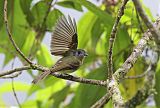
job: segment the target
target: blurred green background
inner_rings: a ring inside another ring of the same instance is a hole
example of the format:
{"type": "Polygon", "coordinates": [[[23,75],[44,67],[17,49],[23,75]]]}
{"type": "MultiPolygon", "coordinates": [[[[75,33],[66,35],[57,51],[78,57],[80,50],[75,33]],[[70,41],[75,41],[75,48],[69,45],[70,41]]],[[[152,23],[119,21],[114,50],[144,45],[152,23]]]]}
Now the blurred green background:
{"type": "MultiPolygon", "coordinates": [[[[112,27],[119,7],[122,1],[117,0],[72,0],[58,0],[56,4],[52,3],[51,9],[45,21],[44,18],[49,7],[50,0],[8,0],[8,18],[12,34],[15,41],[18,46],[25,55],[32,58],[32,60],[44,66],[49,67],[53,66],[56,61],[59,57],[52,56],[49,50],[51,34],[54,28],[56,20],[62,15],[69,15],[73,18],[75,18],[78,26],[78,39],[79,41],[78,48],[83,48],[88,52],[89,56],[85,59],[84,64],[79,70],[72,74],[73,75],[86,78],[106,80],[107,68],[107,60],[108,42],[112,27]]],[[[106,92],[106,88],[98,86],[77,83],[60,79],[50,76],[36,85],[31,84],[32,79],[40,73],[37,71],[28,70],[24,72],[14,79],[14,86],[19,100],[21,104],[22,108],[88,108],[104,95],[106,92]]],[[[113,52],[114,71],[118,69],[130,54],[132,50],[137,44],[143,33],[146,29],[146,27],[137,14],[132,2],[130,0],[126,6],[125,12],[120,22],[114,47],[113,52]]],[[[1,70],[8,70],[12,68],[19,67],[26,64],[26,63],[16,52],[10,42],[6,32],[5,26],[3,22],[3,8],[4,0],[0,0],[0,66],[1,70]]],[[[0,108],[6,108],[14,106],[18,107],[12,91],[12,86],[11,79],[0,79],[0,108]]],[[[125,79],[120,85],[120,89],[124,98],[127,99],[131,98],[143,84],[143,78],[139,79],[125,79]]],[[[151,101],[147,101],[138,107],[141,108],[155,108],[155,107],[159,108],[160,104],[160,98],[159,94],[160,90],[159,80],[160,76],[160,67],[156,73],[156,93],[155,98],[151,97],[151,101]]],[[[138,60],[127,76],[134,76],[142,73],[146,70],[147,66],[142,56],[138,60]]],[[[153,20],[153,14],[155,17],[155,13],[153,13],[143,5],[148,16],[153,20]]],[[[111,100],[104,108],[112,108],[111,100]]]]}

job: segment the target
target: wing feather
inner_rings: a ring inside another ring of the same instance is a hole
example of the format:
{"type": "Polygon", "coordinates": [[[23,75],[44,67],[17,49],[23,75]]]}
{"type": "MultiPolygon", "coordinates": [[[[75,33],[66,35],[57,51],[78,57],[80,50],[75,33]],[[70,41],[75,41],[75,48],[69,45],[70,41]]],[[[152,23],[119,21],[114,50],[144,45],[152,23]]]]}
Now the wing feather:
{"type": "Polygon", "coordinates": [[[69,15],[68,18],[68,22],[67,19],[63,16],[59,18],[56,24],[56,26],[53,32],[51,40],[51,54],[56,55],[63,55],[61,56],[65,55],[66,52],[72,49],[77,49],[78,42],[77,35],[77,31],[76,22],[74,18],[73,21],[69,15]]]}

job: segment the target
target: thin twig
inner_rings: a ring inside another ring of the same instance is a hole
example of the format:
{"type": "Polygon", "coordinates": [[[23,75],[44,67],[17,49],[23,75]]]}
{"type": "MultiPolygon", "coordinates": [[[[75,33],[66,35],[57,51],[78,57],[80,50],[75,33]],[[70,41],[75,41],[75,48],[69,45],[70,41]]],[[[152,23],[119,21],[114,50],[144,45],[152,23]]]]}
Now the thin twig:
{"type": "Polygon", "coordinates": [[[8,24],[7,11],[7,0],[4,0],[4,24],[5,22],[7,32],[10,40],[12,44],[16,50],[21,56],[23,58],[27,61],[30,65],[33,64],[20,50],[16,44],[12,37],[13,37],[10,31],[9,25],[8,24]]]}
{"type": "Polygon", "coordinates": [[[0,79],[9,79],[18,77],[22,72],[20,72],[22,71],[18,72],[12,75],[6,76],[4,76],[0,77],[0,79]]]}
{"type": "MultiPolygon", "coordinates": [[[[14,78],[11,78],[12,80],[11,79],[12,83],[12,90],[17,103],[19,107],[20,108],[21,108],[21,105],[18,99],[14,86],[14,78]]],[[[15,61],[15,60],[14,58],[11,68],[13,69],[15,61]]]]}
{"type": "Polygon", "coordinates": [[[137,9],[135,9],[136,11],[136,16],[139,26],[140,29],[143,34],[144,32],[142,25],[142,21],[141,23],[139,16],[137,9]]]}
{"type": "Polygon", "coordinates": [[[19,108],[22,108],[17,96],[16,92],[14,88],[14,79],[12,77],[12,90],[17,103],[19,108]]]}
{"type": "Polygon", "coordinates": [[[120,8],[118,12],[118,14],[116,18],[115,22],[112,29],[109,41],[108,57],[108,73],[107,71],[108,75],[109,80],[112,76],[113,72],[113,65],[112,56],[114,43],[116,36],[118,25],[120,20],[124,13],[125,6],[128,1],[129,0],[123,0],[123,1],[120,8]]]}
{"type": "Polygon", "coordinates": [[[152,33],[154,38],[155,38],[155,42],[159,45],[160,45],[160,33],[158,29],[153,25],[152,21],[151,21],[142,7],[140,1],[138,0],[132,0],[136,8],[139,13],[139,14],[146,25],[149,29],[151,33],[152,33]]]}
{"type": "Polygon", "coordinates": [[[125,79],[132,79],[143,78],[146,74],[147,76],[147,71],[139,75],[133,76],[125,76],[125,79]]]}
{"type": "Polygon", "coordinates": [[[89,108],[102,108],[107,102],[108,104],[109,99],[110,101],[111,94],[107,93],[105,95],[93,105],[89,108]]]}
{"type": "MultiPolygon", "coordinates": [[[[4,76],[0,77],[2,79],[11,79],[19,76],[22,72],[20,71],[21,72],[17,72],[14,74],[9,74],[8,76],[4,76]]],[[[13,70],[15,58],[14,59],[12,65],[12,70],[13,70]]]]}
{"type": "Polygon", "coordinates": [[[9,75],[16,72],[26,70],[32,69],[32,67],[28,66],[22,66],[24,67],[16,68],[11,70],[3,71],[5,72],[0,72],[0,77],[7,75],[9,75]]]}

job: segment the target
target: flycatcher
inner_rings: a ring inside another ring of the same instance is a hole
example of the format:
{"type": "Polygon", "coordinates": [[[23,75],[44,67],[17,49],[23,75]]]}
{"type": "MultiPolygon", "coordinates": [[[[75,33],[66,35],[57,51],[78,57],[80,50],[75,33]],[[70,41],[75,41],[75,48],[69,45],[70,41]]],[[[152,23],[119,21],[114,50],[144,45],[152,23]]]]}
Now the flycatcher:
{"type": "Polygon", "coordinates": [[[58,60],[55,64],[50,70],[51,71],[46,71],[42,73],[33,80],[32,83],[36,83],[41,80],[43,79],[51,73],[54,72],[59,72],[68,73],[73,72],[79,68],[83,63],[83,61],[84,57],[88,55],[83,49],[77,49],[78,42],[77,29],[76,23],[74,18],[73,21],[69,15],[68,18],[68,22],[67,19],[63,16],[59,18],[57,22],[51,38],[51,47],[50,45],[51,50],[50,50],[52,55],[58,56],[62,56],[62,58],[58,60]]]}

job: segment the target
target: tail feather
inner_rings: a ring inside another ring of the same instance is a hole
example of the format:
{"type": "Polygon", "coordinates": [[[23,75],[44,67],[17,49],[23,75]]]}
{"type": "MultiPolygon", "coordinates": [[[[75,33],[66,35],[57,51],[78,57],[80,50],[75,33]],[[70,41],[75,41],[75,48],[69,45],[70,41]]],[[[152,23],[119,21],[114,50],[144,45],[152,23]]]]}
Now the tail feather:
{"type": "Polygon", "coordinates": [[[51,73],[50,71],[46,71],[42,73],[35,78],[32,82],[34,84],[38,83],[39,81],[44,79],[46,77],[51,73]]]}

